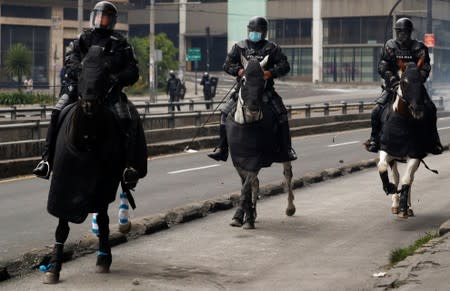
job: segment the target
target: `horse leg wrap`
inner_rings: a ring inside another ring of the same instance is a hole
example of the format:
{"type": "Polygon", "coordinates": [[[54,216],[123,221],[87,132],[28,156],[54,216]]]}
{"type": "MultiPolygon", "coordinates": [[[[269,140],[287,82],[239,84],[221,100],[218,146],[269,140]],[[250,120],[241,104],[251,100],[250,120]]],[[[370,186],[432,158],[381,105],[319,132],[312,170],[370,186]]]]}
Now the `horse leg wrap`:
{"type": "Polygon", "coordinates": [[[408,209],[408,198],[411,185],[402,185],[400,197],[399,206],[399,211],[405,213],[407,213],[408,209]]]}
{"type": "Polygon", "coordinates": [[[45,273],[43,281],[44,284],[55,284],[59,282],[60,273],[62,265],[63,255],[64,244],[62,243],[55,243],[53,251],[52,256],[48,265],[41,265],[39,269],[45,273]]]}
{"type": "Polygon", "coordinates": [[[384,192],[385,190],[386,195],[393,194],[395,194],[397,191],[396,186],[392,183],[389,180],[388,173],[387,171],[385,172],[380,173],[380,177],[382,181],[383,187],[384,192]]]}

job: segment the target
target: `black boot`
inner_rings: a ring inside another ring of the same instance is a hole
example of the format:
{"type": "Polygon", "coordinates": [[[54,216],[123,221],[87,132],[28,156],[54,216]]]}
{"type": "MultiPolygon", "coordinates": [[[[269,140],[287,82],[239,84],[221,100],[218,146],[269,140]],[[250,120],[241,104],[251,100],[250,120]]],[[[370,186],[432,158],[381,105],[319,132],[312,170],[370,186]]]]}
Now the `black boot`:
{"type": "Polygon", "coordinates": [[[49,126],[47,132],[45,144],[44,148],[44,152],[42,155],[42,160],[38,164],[32,171],[37,177],[45,179],[49,179],[49,177],[51,172],[54,152],[56,141],[57,129],[60,110],[53,110],[51,117],[49,126]]]}
{"type": "Polygon", "coordinates": [[[287,121],[286,121],[279,123],[279,133],[281,142],[280,146],[280,150],[283,156],[285,157],[285,161],[292,161],[297,159],[297,155],[295,151],[292,147],[291,137],[290,132],[289,125],[287,121]]]}
{"type": "Polygon", "coordinates": [[[434,155],[437,155],[442,154],[443,150],[443,146],[442,146],[438,132],[436,127],[436,123],[432,124],[433,128],[431,131],[430,146],[429,152],[434,155]]]}
{"type": "Polygon", "coordinates": [[[228,155],[228,145],[226,133],[226,128],[224,124],[221,124],[219,130],[220,137],[219,138],[219,144],[211,154],[210,152],[207,156],[217,161],[227,161],[228,155]]]}
{"type": "Polygon", "coordinates": [[[364,144],[365,146],[367,151],[371,152],[376,153],[379,151],[379,144],[381,128],[381,117],[382,109],[383,109],[382,105],[378,104],[373,110],[371,116],[371,122],[372,128],[370,137],[364,144]]]}

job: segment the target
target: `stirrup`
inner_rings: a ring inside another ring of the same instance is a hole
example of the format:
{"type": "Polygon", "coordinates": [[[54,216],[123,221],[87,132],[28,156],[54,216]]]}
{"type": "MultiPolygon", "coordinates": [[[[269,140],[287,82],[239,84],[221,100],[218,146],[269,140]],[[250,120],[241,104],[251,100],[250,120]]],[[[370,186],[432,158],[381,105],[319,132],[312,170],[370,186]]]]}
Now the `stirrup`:
{"type": "Polygon", "coordinates": [[[50,175],[50,166],[49,162],[45,160],[41,160],[38,165],[34,168],[32,172],[38,177],[44,179],[48,180],[50,175]]]}

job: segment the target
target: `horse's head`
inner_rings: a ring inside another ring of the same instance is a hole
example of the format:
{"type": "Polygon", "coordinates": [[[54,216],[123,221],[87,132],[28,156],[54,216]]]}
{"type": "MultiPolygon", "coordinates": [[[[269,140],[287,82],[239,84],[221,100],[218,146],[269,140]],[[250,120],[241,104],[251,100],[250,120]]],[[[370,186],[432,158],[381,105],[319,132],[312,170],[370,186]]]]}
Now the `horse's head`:
{"type": "Polygon", "coordinates": [[[264,72],[263,68],[267,64],[268,56],[266,56],[260,63],[256,58],[252,58],[248,60],[241,56],[241,61],[244,66],[245,73],[243,78],[241,80],[241,97],[243,102],[243,106],[247,108],[249,111],[254,112],[259,111],[261,106],[263,92],[265,87],[264,72]]]}
{"type": "Polygon", "coordinates": [[[249,121],[253,121],[257,120],[261,118],[261,112],[262,98],[266,83],[264,79],[264,71],[263,69],[267,63],[268,59],[267,55],[260,63],[256,58],[252,58],[248,60],[241,56],[241,61],[244,67],[245,73],[241,80],[241,86],[239,94],[239,103],[238,105],[242,110],[241,114],[245,116],[243,120],[249,121]]]}
{"type": "Polygon", "coordinates": [[[422,77],[419,69],[415,63],[411,62],[406,65],[406,66],[400,80],[398,94],[401,101],[405,103],[408,110],[411,115],[414,119],[421,119],[424,114],[424,108],[425,94],[422,82],[422,77]]]}

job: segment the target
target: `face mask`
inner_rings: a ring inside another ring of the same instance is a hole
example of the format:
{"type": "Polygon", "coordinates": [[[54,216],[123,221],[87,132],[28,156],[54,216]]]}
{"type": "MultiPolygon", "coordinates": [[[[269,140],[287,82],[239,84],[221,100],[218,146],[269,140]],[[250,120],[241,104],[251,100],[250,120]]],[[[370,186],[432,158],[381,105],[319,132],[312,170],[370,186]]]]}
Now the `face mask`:
{"type": "Polygon", "coordinates": [[[248,34],[248,39],[253,42],[257,42],[261,40],[262,38],[262,33],[260,32],[254,31],[250,31],[248,34]]]}

